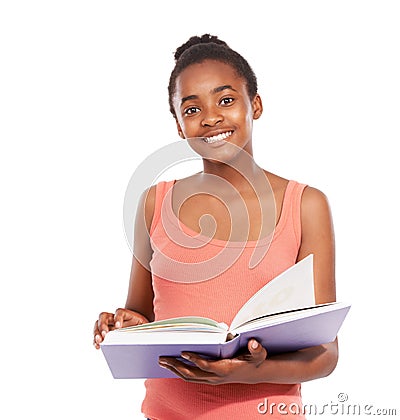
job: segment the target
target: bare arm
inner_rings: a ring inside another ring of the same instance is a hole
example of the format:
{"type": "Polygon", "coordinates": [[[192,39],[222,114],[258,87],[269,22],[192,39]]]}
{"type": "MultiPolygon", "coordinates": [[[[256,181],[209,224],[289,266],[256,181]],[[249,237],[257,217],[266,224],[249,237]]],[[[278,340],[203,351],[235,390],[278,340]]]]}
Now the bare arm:
{"type": "Polygon", "coordinates": [[[150,266],[150,262],[152,255],[149,232],[154,212],[155,200],[155,187],[152,187],[143,193],[139,204],[135,222],[134,242],[132,263],[128,293],[125,308],[129,310],[141,313],[150,321],[154,321],[153,304],[154,295],[152,287],[152,280],[150,266]]]}
{"type": "MultiPolygon", "coordinates": [[[[319,191],[313,188],[307,187],[303,194],[301,207],[302,239],[298,257],[299,261],[311,253],[314,253],[314,275],[315,297],[317,304],[336,301],[335,276],[335,256],[334,233],[329,205],[325,196],[319,191]]],[[[302,382],[326,376],[330,374],[336,366],[338,358],[338,344],[336,339],[334,342],[301,350],[296,352],[269,357],[257,376],[260,381],[264,374],[271,382],[280,383],[293,383],[302,382]]]]}
{"type": "Polygon", "coordinates": [[[134,241],[134,253],[132,261],[128,293],[125,308],[118,308],[115,313],[103,312],[100,315],[94,326],[94,345],[98,349],[107,332],[116,328],[140,324],[154,320],[153,305],[153,294],[151,274],[149,265],[152,254],[149,233],[154,212],[155,192],[155,187],[152,187],[143,193],[139,203],[135,222],[134,241]]]}

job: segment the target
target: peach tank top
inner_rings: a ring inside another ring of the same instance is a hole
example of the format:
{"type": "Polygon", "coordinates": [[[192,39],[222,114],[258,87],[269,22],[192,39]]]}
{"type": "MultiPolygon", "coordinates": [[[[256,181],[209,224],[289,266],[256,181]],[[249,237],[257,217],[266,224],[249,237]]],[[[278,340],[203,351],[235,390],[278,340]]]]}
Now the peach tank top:
{"type": "MultiPolygon", "coordinates": [[[[305,185],[289,180],[285,193],[281,213],[272,238],[263,238],[258,241],[230,242],[204,237],[182,224],[173,211],[171,199],[174,181],[162,182],[156,185],[155,210],[150,232],[153,254],[151,265],[154,296],[154,311],[156,320],[189,315],[205,316],[229,325],[238,310],[253,294],[280,273],[296,263],[301,240],[300,202],[305,185]]],[[[222,419],[260,419],[261,411],[275,408],[272,413],[266,413],[269,419],[287,419],[288,415],[280,415],[276,407],[280,404],[286,404],[286,409],[301,407],[300,384],[287,385],[264,383],[254,385],[242,384],[207,385],[186,382],[178,378],[145,380],[146,394],[141,410],[147,418],[163,420],[197,419],[201,420],[222,419]]],[[[303,419],[305,416],[290,413],[289,418],[303,419]]]]}

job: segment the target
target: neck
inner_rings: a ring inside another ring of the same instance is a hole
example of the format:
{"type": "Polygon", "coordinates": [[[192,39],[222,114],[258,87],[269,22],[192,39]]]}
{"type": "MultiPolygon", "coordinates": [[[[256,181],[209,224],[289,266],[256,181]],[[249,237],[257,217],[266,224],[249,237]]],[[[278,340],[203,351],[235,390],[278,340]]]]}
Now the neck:
{"type": "Polygon", "coordinates": [[[217,176],[226,180],[239,191],[244,191],[255,188],[254,187],[255,182],[259,180],[261,176],[265,178],[265,172],[256,163],[252,155],[246,151],[240,151],[233,159],[226,163],[222,162],[205,159],[203,161],[204,174],[209,174],[217,176]]]}

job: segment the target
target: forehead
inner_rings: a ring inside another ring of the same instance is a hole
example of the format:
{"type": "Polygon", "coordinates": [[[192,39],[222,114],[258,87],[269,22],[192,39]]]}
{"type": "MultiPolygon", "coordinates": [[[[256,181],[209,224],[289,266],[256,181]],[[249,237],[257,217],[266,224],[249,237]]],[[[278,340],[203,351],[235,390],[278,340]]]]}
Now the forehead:
{"type": "Polygon", "coordinates": [[[175,95],[177,98],[191,94],[198,94],[204,91],[210,91],[219,86],[230,85],[236,90],[241,91],[242,89],[246,90],[246,84],[244,79],[238,75],[234,68],[230,65],[225,63],[213,60],[206,60],[202,62],[190,65],[180,73],[176,80],[176,84],[175,95]]]}

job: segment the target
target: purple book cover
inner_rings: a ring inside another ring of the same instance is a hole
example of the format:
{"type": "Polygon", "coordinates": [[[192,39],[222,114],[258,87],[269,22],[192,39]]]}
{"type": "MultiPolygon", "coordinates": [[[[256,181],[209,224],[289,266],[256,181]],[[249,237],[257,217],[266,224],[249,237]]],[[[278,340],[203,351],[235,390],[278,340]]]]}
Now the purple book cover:
{"type": "Polygon", "coordinates": [[[334,306],[321,313],[306,314],[299,319],[287,320],[275,325],[264,326],[248,331],[242,332],[230,341],[220,344],[112,344],[100,346],[114,378],[171,378],[176,377],[172,372],[159,366],[158,361],[159,356],[170,356],[179,357],[182,351],[196,352],[212,358],[231,358],[242,348],[247,346],[249,338],[256,338],[267,350],[270,355],[296,350],[330,342],[334,340],[350,308],[350,304],[334,306]]]}

